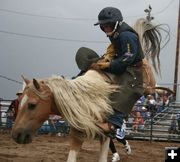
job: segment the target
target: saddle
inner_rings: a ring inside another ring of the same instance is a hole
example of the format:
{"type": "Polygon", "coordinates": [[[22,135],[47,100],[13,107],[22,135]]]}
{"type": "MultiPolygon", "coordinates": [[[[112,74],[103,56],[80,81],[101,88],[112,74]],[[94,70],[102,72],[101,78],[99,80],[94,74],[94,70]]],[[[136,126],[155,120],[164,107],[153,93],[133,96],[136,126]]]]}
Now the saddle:
{"type": "MultiPolygon", "coordinates": [[[[78,66],[81,71],[86,71],[90,68],[92,64],[98,62],[99,60],[102,61],[111,61],[114,55],[115,51],[112,44],[111,43],[108,47],[106,52],[103,57],[99,57],[99,56],[96,52],[89,48],[85,47],[83,47],[79,48],[76,54],[76,62],[78,66]]],[[[143,80],[143,86],[145,89],[144,94],[146,95],[151,94],[155,92],[155,89],[156,83],[153,71],[151,66],[149,62],[145,59],[144,59],[140,62],[139,62],[131,67],[129,68],[142,68],[143,80]]],[[[102,74],[108,82],[115,84],[117,84],[120,82],[121,78],[121,76],[116,76],[112,74],[104,72],[98,69],[94,69],[96,70],[102,74]]]]}

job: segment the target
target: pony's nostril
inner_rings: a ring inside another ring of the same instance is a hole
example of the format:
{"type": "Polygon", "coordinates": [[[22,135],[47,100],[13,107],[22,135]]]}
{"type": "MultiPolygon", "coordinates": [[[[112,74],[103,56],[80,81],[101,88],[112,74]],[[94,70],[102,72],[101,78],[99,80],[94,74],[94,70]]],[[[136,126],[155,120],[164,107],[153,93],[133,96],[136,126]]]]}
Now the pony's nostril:
{"type": "Polygon", "coordinates": [[[12,132],[12,136],[15,141],[16,142],[20,144],[26,144],[32,142],[32,137],[31,130],[27,129],[24,129],[20,128],[16,131],[12,132]]]}

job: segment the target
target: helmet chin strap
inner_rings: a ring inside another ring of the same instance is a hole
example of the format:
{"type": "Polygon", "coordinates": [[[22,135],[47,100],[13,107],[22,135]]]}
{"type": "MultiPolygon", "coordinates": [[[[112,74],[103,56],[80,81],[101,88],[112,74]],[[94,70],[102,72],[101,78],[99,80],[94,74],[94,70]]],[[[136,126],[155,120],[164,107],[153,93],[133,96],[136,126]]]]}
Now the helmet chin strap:
{"type": "Polygon", "coordinates": [[[108,36],[112,36],[116,30],[118,26],[119,23],[120,27],[122,25],[122,21],[118,22],[120,21],[116,21],[116,23],[113,30],[110,32],[106,32],[107,37],[108,36]]]}

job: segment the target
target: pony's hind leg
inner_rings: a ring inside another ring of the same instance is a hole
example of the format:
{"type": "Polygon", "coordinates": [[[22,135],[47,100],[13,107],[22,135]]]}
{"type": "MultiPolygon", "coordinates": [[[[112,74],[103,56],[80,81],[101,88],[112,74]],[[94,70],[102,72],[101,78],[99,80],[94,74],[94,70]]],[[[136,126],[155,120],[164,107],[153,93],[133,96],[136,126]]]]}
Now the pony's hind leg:
{"type": "Polygon", "coordinates": [[[109,137],[104,137],[104,140],[102,137],[100,141],[101,145],[101,149],[100,152],[99,161],[97,162],[107,162],[108,154],[109,147],[110,139],[109,137]]]}
{"type": "Polygon", "coordinates": [[[70,149],[68,157],[67,162],[77,162],[77,156],[82,145],[84,141],[82,139],[78,138],[74,137],[76,136],[71,136],[70,143],[70,149]]]}

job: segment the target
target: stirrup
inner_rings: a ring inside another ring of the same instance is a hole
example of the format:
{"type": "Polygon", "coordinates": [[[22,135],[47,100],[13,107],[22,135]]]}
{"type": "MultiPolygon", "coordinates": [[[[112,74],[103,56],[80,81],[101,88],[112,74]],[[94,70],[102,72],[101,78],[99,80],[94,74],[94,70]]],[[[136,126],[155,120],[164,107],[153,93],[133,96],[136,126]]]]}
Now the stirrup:
{"type": "Polygon", "coordinates": [[[106,136],[112,138],[112,139],[116,138],[116,128],[113,124],[109,123],[107,123],[108,125],[109,131],[105,130],[101,127],[98,125],[97,125],[103,132],[106,136]]]}
{"type": "Polygon", "coordinates": [[[116,128],[113,124],[109,123],[108,122],[108,126],[110,131],[109,132],[105,132],[105,135],[113,139],[116,138],[116,128]]]}

